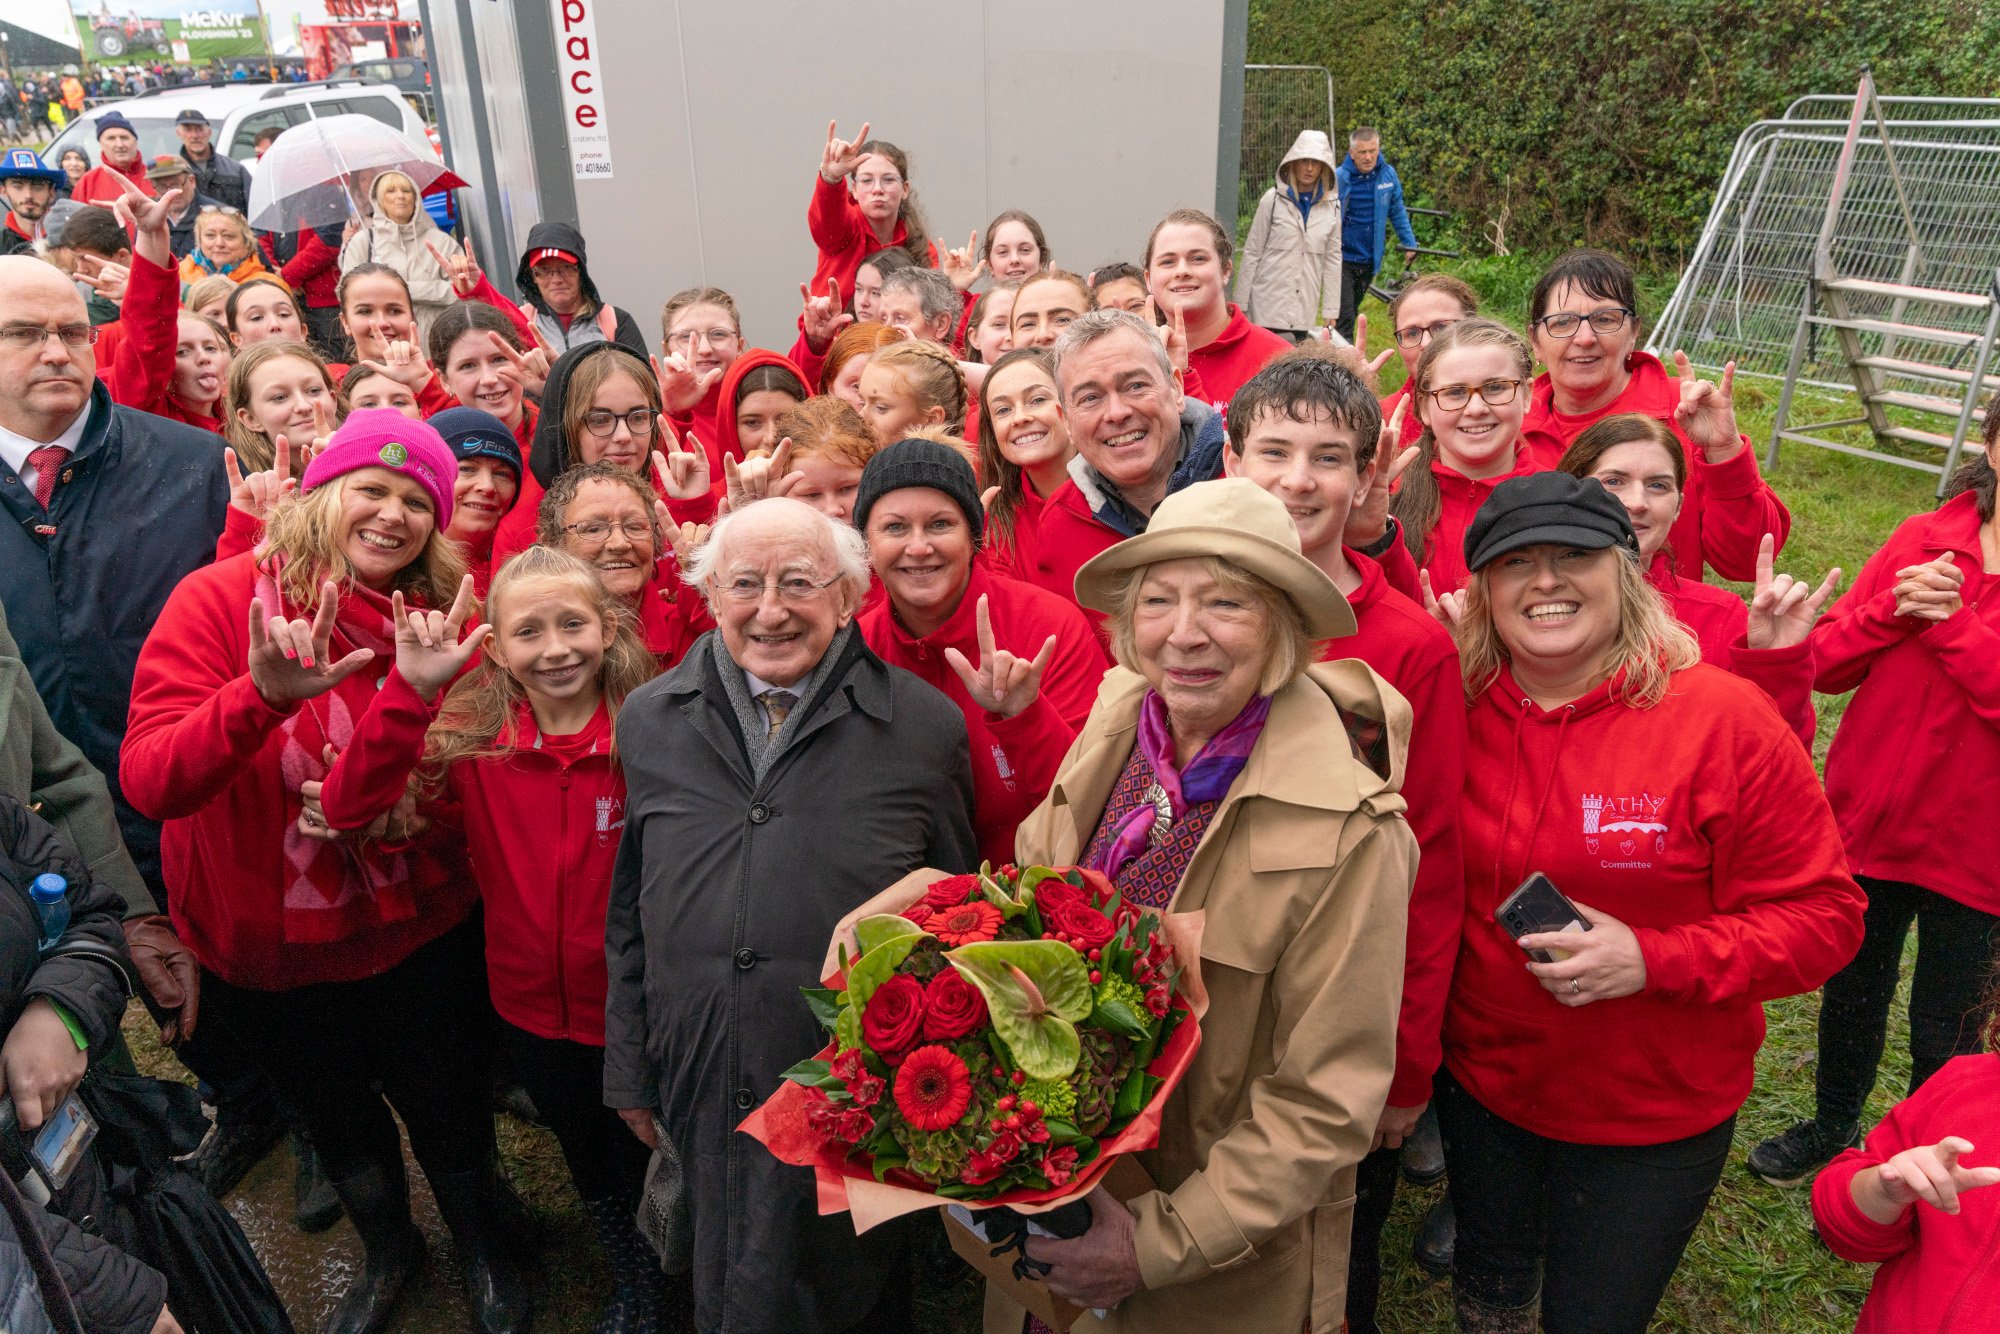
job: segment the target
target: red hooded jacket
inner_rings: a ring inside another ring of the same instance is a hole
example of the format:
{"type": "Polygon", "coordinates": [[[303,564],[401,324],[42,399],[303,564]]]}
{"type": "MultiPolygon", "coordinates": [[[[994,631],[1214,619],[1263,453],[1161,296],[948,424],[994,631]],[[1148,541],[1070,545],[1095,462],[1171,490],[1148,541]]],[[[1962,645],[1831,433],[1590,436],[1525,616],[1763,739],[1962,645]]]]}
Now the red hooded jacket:
{"type": "MultiPolygon", "coordinates": [[[[1041,496],[1024,477],[1020,497],[1014,513],[1012,537],[1002,537],[994,530],[989,519],[986,542],[982,549],[982,555],[991,571],[1004,577],[1034,583],[1035,564],[1040,545],[1040,525],[1050,499],[1041,496]]],[[[1066,600],[1074,602],[1073,588],[1066,600]]]]}
{"type": "MultiPolygon", "coordinates": [[[[1084,495],[1071,478],[1047,499],[1041,513],[1032,560],[1017,559],[1016,566],[1029,582],[1077,606],[1074,582],[1077,571],[1090,559],[1120,542],[1123,536],[1094,516],[1084,495]]],[[[1091,609],[1082,609],[1090,625],[1101,630],[1105,617],[1091,609]]]]}
{"type": "Polygon", "coordinates": [[[1985,913],[2000,914],[2000,823],[1978,816],[1966,803],[2000,776],[2000,576],[1983,573],[1976,499],[1969,492],[1902,523],[1812,633],[1819,692],[1854,691],[1826,759],[1826,785],[1855,873],[1921,885],[1985,913]],[[1941,623],[1896,615],[1896,571],[1935,559],[1949,550],[1964,575],[1961,610],[1941,623]]]}
{"type": "Polygon", "coordinates": [[[133,254],[125,296],[121,306],[121,335],[117,338],[104,379],[115,402],[220,434],[224,420],[198,413],[171,391],[178,345],[179,281],[175,271],[133,254]]]}
{"type": "Polygon", "coordinates": [[[712,433],[700,436],[708,452],[713,486],[719,498],[727,488],[721,460],[728,456],[740,461],[745,455],[737,425],[738,396],[745,378],[758,367],[769,366],[780,368],[788,375],[801,380],[802,398],[813,393],[810,384],[803,381],[802,372],[791,358],[760,348],[752,348],[747,350],[730,365],[720,383],[712,433]]]}
{"type": "Polygon", "coordinates": [[[1863,895],[1849,875],[1833,818],[1807,756],[1759,689],[1715,667],[1699,664],[1677,672],[1661,704],[1636,709],[1613,698],[1611,682],[1552,712],[1534,705],[1505,670],[1468,708],[1467,795],[1458,810],[1468,879],[1464,932],[1445,1020],[1445,1065],[1486,1108],[1535,1134],[1582,1144],[1653,1145],[1706,1132],[1735,1112],[1749,1093],[1765,1028],[1761,1001],[1812,991],[1852,957],[1861,942],[1863,895]],[[1499,904],[1536,870],[1572,901],[1609,914],[1635,931],[1647,971],[1644,991],[1571,1009],[1558,1002],[1525,967],[1526,957],[1492,917],[1499,904]]]}
{"type": "MultiPolygon", "coordinates": [[[[523,703],[516,716],[516,744],[510,751],[452,765],[445,779],[484,904],[485,950],[493,1005],[505,1021],[540,1037],[603,1047],[607,976],[604,936],[610,881],[624,819],[625,783],[611,756],[611,724],[602,703],[584,731],[567,737],[540,734],[531,708],[523,703]]],[[[322,790],[328,823],[339,830],[361,828],[394,806],[422,755],[425,737],[443,699],[427,705],[393,668],[322,790]]]]}
{"type": "Polygon", "coordinates": [[[281,263],[276,250],[277,233],[258,232],[259,246],[265,258],[266,266],[278,273],[289,288],[299,295],[308,309],[338,308],[339,250],[325,242],[313,228],[301,231],[293,259],[281,263]]]}
{"type": "MultiPolygon", "coordinates": [[[[899,217],[889,242],[881,243],[849,192],[845,179],[829,183],[816,172],[807,218],[809,231],[817,248],[816,266],[809,286],[812,295],[827,295],[829,281],[838,281],[844,303],[852,300],[856,272],[865,258],[877,250],[902,245],[907,241],[907,226],[899,217]]],[[[928,243],[928,267],[936,267],[935,244],[928,243]]]]}
{"type": "Polygon", "coordinates": [[[468,917],[477,895],[471,880],[440,836],[430,835],[407,847],[417,915],[321,944],[286,940],[284,833],[303,809],[282,778],[283,721],[299,707],[364,715],[382,683],[381,667],[373,663],[314,701],[284,711],[267,704],[248,675],[248,611],[257,575],[253,557],[242,555],[195,570],[175,588],[139,655],[120,763],[121,783],[134,808],[163,823],[162,858],[173,922],[202,964],[235,985],[268,991],[378,975],[468,917]]]}
{"type": "Polygon", "coordinates": [[[1463,587],[1469,577],[1464,550],[1464,537],[1480,507],[1501,482],[1548,470],[1553,464],[1530,447],[1525,438],[1517,445],[1515,466],[1506,473],[1482,480],[1469,479],[1438,458],[1429,465],[1440,494],[1440,515],[1426,542],[1420,568],[1429,574],[1433,590],[1439,595],[1463,587]]]}
{"type": "Polygon", "coordinates": [[[1421,853],[1409,908],[1404,981],[1397,1036],[1395,1069],[1387,1101],[1389,1106],[1410,1107],[1426,1102],[1441,1058],[1441,1028],[1464,916],[1465,879],[1458,824],[1465,755],[1464,691],[1456,648],[1450,634],[1416,603],[1391,587],[1378,563],[1349,548],[1345,555],[1362,577],[1361,587],[1348,597],[1357,622],[1356,634],[1322,644],[1322,660],[1352,657],[1366,663],[1410,702],[1414,715],[1403,788],[1409,823],[1421,853]]]}
{"type": "Polygon", "coordinates": [[[910,671],[951,698],[966,719],[973,767],[976,833],[982,858],[996,866],[1014,861],[1015,828],[1046,796],[1060,765],[1092,707],[1109,662],[1078,607],[1030,585],[991,574],[975,560],[957,610],[943,626],[924,638],[914,638],[898,623],[886,596],[857,618],[865,642],[884,662],[910,671]],[[987,596],[995,644],[1031,659],[1052,634],[1059,640],[1036,700],[1018,716],[1005,720],[975,705],[944,653],[954,646],[976,667],[980,659],[975,612],[981,595],[987,596]]]}
{"type": "Polygon", "coordinates": [[[1221,332],[1209,343],[1189,351],[1190,372],[1199,379],[1184,383],[1184,391],[1200,398],[1226,417],[1228,403],[1238,389],[1275,357],[1294,347],[1290,341],[1250,322],[1234,302],[1228,305],[1229,319],[1221,332]]]}
{"type": "Polygon", "coordinates": [[[1933,1145],[1949,1134],[1972,1139],[1976,1149],[1959,1161],[1970,1168],[2000,1164],[2000,1149],[1990,1133],[2000,1125],[2000,1054],[1984,1053],[1953,1058],[1871,1130],[1864,1146],[1847,1150],[1817,1176],[1810,1199],[1821,1239],[1837,1256],[1855,1263],[1879,1263],[1856,1326],[1856,1334],[2000,1334],[2000,1187],[1986,1187],[1960,1193],[1958,1214],[1946,1214],[1922,1202],[1910,1205],[1895,1223],[1883,1225],[1866,1216],[1854,1203],[1850,1187],[1856,1174],[1913,1147],[1933,1145]]]}
{"type": "MultiPolygon", "coordinates": [[[[146,175],[147,164],[143,154],[130,164],[122,167],[105,160],[85,172],[72,187],[70,198],[80,204],[95,205],[109,209],[114,200],[126,197],[127,191],[118,183],[121,176],[132,183],[149,199],[157,197],[157,190],[146,175]]],[[[133,236],[133,229],[129,224],[126,229],[128,237],[133,236]]]]}
{"type": "Polygon", "coordinates": [[[1747,644],[1748,606],[1731,591],[1674,575],[1665,552],[1660,554],[1648,574],[1648,580],[1660,592],[1670,612],[1696,636],[1703,659],[1761,687],[1808,751],[1812,752],[1816,731],[1816,716],[1812,699],[1814,664],[1810,641],[1786,648],[1753,649],[1747,644]]]}
{"type": "Polygon", "coordinates": [[[1583,429],[1608,416],[1634,412],[1662,421],[1680,439],[1689,464],[1684,503],[1670,538],[1679,568],[1699,574],[1705,563],[1727,580],[1754,580],[1758,548],[1765,533],[1773,534],[1781,550],[1789,532],[1790,512],[1761,476],[1748,442],[1726,463],[1708,464],[1673,416],[1680,402],[1680,380],[1668,374],[1657,357],[1635,350],[1631,379],[1621,395],[1597,411],[1572,417],[1554,410],[1552,382],[1546,372],[1536,379],[1522,437],[1548,458],[1551,469],[1583,429]]]}

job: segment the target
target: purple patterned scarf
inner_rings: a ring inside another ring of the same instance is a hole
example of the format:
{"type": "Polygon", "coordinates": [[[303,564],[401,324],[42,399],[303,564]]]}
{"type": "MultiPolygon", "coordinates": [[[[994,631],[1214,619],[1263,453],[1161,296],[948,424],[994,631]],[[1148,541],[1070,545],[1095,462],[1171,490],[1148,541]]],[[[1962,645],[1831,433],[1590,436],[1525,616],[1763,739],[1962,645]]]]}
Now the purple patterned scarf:
{"type": "MultiPolygon", "coordinates": [[[[1221,799],[1246,765],[1268,718],[1271,702],[1269,696],[1255,695],[1239,714],[1205,745],[1183,773],[1174,764],[1175,751],[1163,699],[1150,689],[1141,704],[1136,740],[1171,811],[1166,828],[1180,820],[1189,804],[1221,799]]],[[[1124,817],[1112,838],[1089,865],[1115,882],[1125,866],[1144,851],[1161,812],[1156,802],[1147,800],[1124,817]]]]}

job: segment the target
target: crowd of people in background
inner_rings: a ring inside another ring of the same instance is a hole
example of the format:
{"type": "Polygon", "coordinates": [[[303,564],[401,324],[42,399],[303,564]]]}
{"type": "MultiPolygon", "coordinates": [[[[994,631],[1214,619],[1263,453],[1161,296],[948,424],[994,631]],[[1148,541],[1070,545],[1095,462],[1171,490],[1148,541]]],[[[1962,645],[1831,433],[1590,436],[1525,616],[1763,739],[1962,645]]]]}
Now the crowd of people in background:
{"type": "MultiPolygon", "coordinates": [[[[380,1331],[422,1259],[397,1121],[450,1230],[475,1329],[530,1329],[536,1285],[494,1133],[495,1098],[551,1129],[611,1274],[599,1330],[902,1330],[941,1232],[922,1214],[868,1231],[817,1213],[814,1180],[734,1129],[821,1040],[806,1002],[854,924],[981,864],[1091,865],[1150,908],[1203,912],[1204,1045],[1144,1161],[1155,1188],[1126,1200],[1095,1190],[1089,1232],[1027,1243],[1050,1288],[1111,1330],[1378,1330],[1382,1235],[1400,1179],[1448,1182],[1418,1241],[1470,1332],[1645,1330],[1721,1178],[1772,1000],[1824,987],[1815,1113],[1757,1146],[1751,1171],[1798,1185],[1836,1253],[1881,1263],[1861,1328],[1909,1331],[2000,1302],[1990,1254],[2000,1168],[1985,1146],[2000,1096],[1989,979],[2000,943],[1999,836],[1960,812],[2000,761],[1999,411],[1940,509],[1911,517],[1857,574],[1782,571],[1793,519],[1738,428],[1732,378],[1648,354],[1632,269],[1597,249],[1555,259],[1521,311],[1494,312],[1447,274],[1404,281],[1387,308],[1392,347],[1370,357],[1358,310],[1391,245],[1417,247],[1378,132],[1299,135],[1237,244],[1229,222],[1176,208],[1117,256],[1070,256],[1028,211],[1003,211],[961,249],[931,235],[902,149],[829,124],[804,223],[817,252],[794,329],[747,332],[729,290],[692,284],[642,325],[570,221],[543,219],[511,256],[512,300],[394,170],[358,182],[347,228],[260,233],[244,219],[249,176],[187,111],[180,154],[144,161],[122,116],[96,120],[102,163],[78,174],[17,148],[0,165],[0,602],[49,731],[70,742],[95,833],[75,915],[118,956],[116,897],[146,1003],[217,1109],[196,1167],[218,1197],[289,1134],[302,1230],[351,1219],[366,1253],[325,1328],[380,1331]],[[1862,1138],[1906,933],[1918,924],[1908,1101],[1862,1138]],[[1855,692],[1818,776],[1813,693],[1855,692]]],[[[67,1092],[113,1046],[117,1007],[31,982],[0,1063],[9,1091],[67,1092]]],[[[173,1327],[143,1269],[90,1329],[173,1327]]],[[[41,815],[0,803],[0,865],[49,857],[41,815]]],[[[993,1290],[988,1331],[1044,1328],[993,1290]]]]}

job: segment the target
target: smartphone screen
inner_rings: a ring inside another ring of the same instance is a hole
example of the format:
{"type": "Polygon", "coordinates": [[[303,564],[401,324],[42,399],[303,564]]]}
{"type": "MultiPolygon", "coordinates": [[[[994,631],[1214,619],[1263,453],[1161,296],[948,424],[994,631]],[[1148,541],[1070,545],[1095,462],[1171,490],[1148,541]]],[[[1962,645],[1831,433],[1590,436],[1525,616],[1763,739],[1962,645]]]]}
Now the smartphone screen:
{"type": "Polygon", "coordinates": [[[59,1189],[65,1185],[95,1134],[95,1124],[79,1099],[73,1092],[54,1111],[36,1133],[32,1145],[32,1152],[51,1188],[59,1189]]]}

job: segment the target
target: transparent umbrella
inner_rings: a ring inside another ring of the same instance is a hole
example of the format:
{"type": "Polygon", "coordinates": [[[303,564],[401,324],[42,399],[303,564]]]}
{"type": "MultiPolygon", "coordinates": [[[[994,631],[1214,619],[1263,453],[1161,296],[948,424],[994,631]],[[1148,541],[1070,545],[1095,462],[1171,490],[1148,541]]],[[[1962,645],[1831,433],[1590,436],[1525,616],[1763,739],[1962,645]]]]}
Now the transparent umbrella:
{"type": "Polygon", "coordinates": [[[456,188],[466,183],[447,169],[428,145],[417,145],[396,130],[366,115],[341,113],[287,128],[273,143],[256,166],[250,190],[248,220],[255,229],[283,232],[338,225],[361,213],[368,186],[379,172],[392,169],[410,176],[420,194],[435,187],[456,188]]]}

